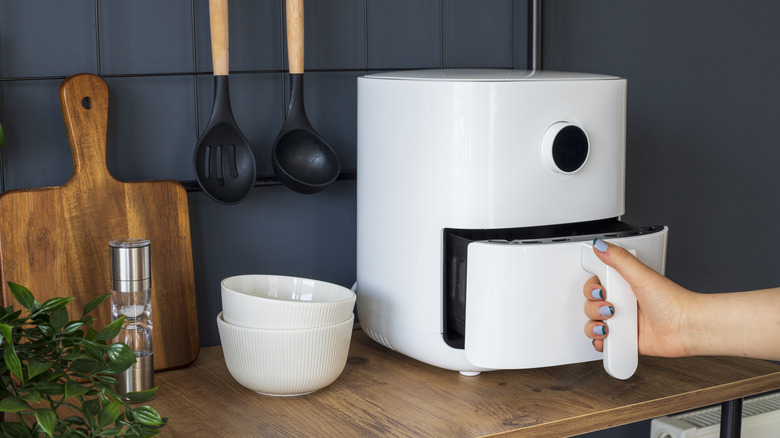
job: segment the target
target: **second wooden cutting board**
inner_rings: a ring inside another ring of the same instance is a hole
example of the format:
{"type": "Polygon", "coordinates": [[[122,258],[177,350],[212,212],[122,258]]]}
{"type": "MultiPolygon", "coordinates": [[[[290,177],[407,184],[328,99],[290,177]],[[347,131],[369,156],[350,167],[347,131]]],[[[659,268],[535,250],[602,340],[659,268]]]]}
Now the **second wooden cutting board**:
{"type": "MultiPolygon", "coordinates": [[[[106,168],[106,151],[109,97],[108,84],[102,79],[89,73],[68,77],[60,86],[60,100],[73,158],[73,176],[64,186],[8,191],[0,195],[0,271],[3,305],[19,307],[5,282],[9,281],[27,286],[40,302],[53,297],[73,296],[74,300],[69,306],[71,319],[79,318],[84,305],[93,299],[110,291],[110,262],[109,241],[124,238],[143,238],[151,240],[152,305],[155,370],[178,368],[191,364],[198,356],[199,344],[188,205],[186,190],[175,181],[121,182],[112,177],[106,168]]],[[[108,299],[91,313],[96,318],[95,327],[101,328],[112,321],[108,299]]]]}

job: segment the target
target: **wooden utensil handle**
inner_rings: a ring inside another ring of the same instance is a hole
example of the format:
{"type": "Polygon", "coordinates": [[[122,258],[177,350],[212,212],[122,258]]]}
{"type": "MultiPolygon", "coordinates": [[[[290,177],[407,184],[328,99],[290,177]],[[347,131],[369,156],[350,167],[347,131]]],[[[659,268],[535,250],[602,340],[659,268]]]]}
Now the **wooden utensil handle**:
{"type": "Polygon", "coordinates": [[[106,150],[109,100],[109,91],[108,86],[102,78],[91,74],[78,74],[65,79],[62,83],[59,90],[61,107],[72,154],[73,160],[73,176],[68,184],[73,184],[78,181],[95,180],[108,180],[115,181],[108,172],[106,166],[106,150]]]}
{"type": "Polygon", "coordinates": [[[229,32],[228,9],[228,0],[209,0],[210,31],[211,35],[212,63],[215,76],[227,76],[229,73],[229,32]]]}
{"type": "Polygon", "coordinates": [[[304,9],[303,0],[286,0],[286,17],[287,33],[288,55],[289,72],[292,74],[299,74],[304,72],[304,9]]]}

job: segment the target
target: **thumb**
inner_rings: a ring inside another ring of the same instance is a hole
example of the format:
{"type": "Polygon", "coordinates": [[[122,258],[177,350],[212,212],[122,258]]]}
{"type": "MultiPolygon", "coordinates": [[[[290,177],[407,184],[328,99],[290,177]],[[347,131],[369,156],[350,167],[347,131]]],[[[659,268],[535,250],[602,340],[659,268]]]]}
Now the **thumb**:
{"type": "Polygon", "coordinates": [[[649,280],[656,276],[661,275],[643,263],[628,251],[621,247],[604,241],[600,239],[595,239],[593,243],[593,249],[598,258],[607,265],[615,269],[633,288],[645,284],[649,280]]]}

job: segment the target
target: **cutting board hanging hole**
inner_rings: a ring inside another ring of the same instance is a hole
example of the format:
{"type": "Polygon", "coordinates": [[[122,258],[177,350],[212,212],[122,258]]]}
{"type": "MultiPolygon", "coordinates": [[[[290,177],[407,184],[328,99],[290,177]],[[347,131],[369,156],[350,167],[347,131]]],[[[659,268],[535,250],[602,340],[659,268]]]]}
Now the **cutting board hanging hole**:
{"type": "Polygon", "coordinates": [[[87,96],[88,97],[84,97],[81,102],[83,108],[90,110],[92,106],[92,100],[91,98],[87,96]]]}

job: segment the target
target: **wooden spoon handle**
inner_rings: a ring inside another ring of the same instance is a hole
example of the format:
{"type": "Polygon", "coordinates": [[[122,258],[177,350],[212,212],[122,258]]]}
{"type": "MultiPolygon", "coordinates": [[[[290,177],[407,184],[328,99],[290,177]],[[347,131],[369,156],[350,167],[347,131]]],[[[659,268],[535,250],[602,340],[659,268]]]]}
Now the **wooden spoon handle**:
{"type": "Polygon", "coordinates": [[[227,76],[229,73],[229,36],[228,13],[228,0],[209,0],[209,9],[212,57],[213,68],[215,76],[227,76]]]}
{"type": "Polygon", "coordinates": [[[109,101],[109,87],[101,77],[86,73],[72,76],[63,81],[59,90],[61,108],[73,159],[73,175],[69,183],[88,180],[101,181],[113,181],[106,167],[106,151],[109,101]]]}
{"type": "Polygon", "coordinates": [[[287,33],[288,55],[289,70],[290,74],[300,74],[304,72],[304,9],[303,0],[286,0],[286,17],[287,33]]]}

